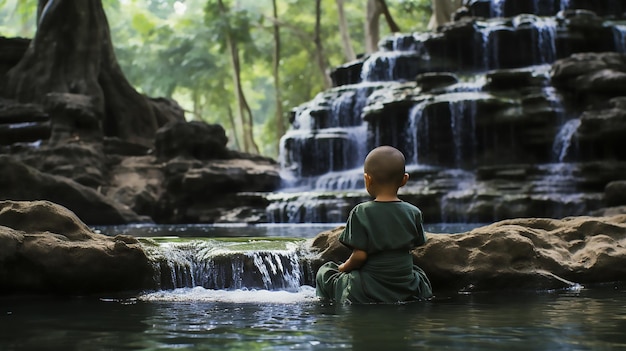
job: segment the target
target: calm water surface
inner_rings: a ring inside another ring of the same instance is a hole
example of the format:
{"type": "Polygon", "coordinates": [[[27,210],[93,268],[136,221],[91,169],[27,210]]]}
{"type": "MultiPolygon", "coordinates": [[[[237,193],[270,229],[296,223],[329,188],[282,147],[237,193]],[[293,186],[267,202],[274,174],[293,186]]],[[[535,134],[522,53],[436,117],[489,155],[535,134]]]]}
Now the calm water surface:
{"type": "Polygon", "coordinates": [[[77,298],[7,297],[0,299],[0,350],[330,350],[334,349],[375,350],[620,350],[626,349],[626,291],[620,288],[606,287],[576,291],[458,295],[438,297],[431,301],[394,305],[366,305],[338,306],[317,300],[312,289],[305,287],[299,292],[257,291],[213,291],[197,288],[161,292],[130,298],[77,298]]]}

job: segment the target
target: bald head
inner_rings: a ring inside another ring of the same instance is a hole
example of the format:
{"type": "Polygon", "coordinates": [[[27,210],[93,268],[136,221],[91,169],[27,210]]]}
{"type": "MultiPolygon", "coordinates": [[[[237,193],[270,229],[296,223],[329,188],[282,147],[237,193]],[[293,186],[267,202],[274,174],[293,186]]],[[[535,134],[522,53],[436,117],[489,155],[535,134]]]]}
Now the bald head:
{"type": "Polygon", "coordinates": [[[388,184],[399,185],[402,181],[405,171],[405,156],[398,150],[390,146],[381,146],[372,150],[366,157],[364,165],[364,172],[371,176],[374,180],[376,182],[380,184],[388,184]]]}

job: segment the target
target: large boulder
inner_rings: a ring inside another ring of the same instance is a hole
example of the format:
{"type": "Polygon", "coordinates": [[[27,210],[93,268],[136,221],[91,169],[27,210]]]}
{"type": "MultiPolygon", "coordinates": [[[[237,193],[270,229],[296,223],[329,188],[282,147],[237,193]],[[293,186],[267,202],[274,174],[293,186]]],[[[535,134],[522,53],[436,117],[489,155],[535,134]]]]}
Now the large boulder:
{"type": "Polygon", "coordinates": [[[0,201],[0,293],[67,293],[71,294],[108,293],[131,291],[154,288],[153,268],[140,243],[135,238],[121,235],[112,237],[94,233],[75,214],[64,207],[47,201],[22,202],[18,201],[0,201]]]}
{"type": "MultiPolygon", "coordinates": [[[[428,243],[414,250],[414,262],[427,273],[436,291],[471,291],[568,288],[576,284],[591,284],[626,280],[626,214],[612,217],[573,217],[561,219],[534,218],[505,220],[461,234],[428,234],[428,243]]],[[[344,261],[351,252],[336,240],[343,229],[339,228],[321,233],[310,241],[311,248],[319,253],[318,259],[312,262],[315,271],[321,263],[328,261],[344,261]]]]}

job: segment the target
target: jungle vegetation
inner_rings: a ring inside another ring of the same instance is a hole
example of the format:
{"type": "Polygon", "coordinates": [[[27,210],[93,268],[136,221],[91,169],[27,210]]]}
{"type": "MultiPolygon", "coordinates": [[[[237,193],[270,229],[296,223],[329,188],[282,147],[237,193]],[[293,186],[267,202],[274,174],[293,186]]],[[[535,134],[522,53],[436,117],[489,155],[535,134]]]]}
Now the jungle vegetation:
{"type": "MultiPolygon", "coordinates": [[[[279,140],[289,126],[288,116],[291,109],[309,100],[331,85],[329,74],[332,68],[355,59],[359,55],[376,51],[378,39],[395,32],[425,31],[431,12],[430,1],[426,0],[87,0],[102,2],[110,29],[115,56],[125,76],[137,91],[149,96],[174,98],[185,110],[187,119],[221,124],[227,130],[230,148],[277,157],[279,140]]],[[[50,0],[0,0],[0,36],[33,38],[37,29],[36,20],[50,0]]]]}

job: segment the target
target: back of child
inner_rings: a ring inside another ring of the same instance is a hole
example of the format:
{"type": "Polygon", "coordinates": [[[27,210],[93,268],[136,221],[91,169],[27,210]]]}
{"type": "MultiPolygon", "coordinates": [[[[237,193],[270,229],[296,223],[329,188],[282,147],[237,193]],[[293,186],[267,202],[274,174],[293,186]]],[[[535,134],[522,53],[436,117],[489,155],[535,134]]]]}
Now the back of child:
{"type": "Polygon", "coordinates": [[[401,200],[397,196],[398,189],[406,184],[409,175],[405,173],[404,157],[400,151],[389,146],[382,146],[371,151],[367,156],[364,167],[364,178],[367,190],[375,199],[357,205],[351,211],[344,230],[339,237],[339,241],[353,250],[348,260],[340,265],[334,262],[328,262],[319,269],[316,278],[317,296],[341,303],[391,303],[429,298],[432,294],[431,284],[423,270],[413,264],[412,249],[425,243],[426,239],[423,228],[421,211],[415,206],[401,200]]]}

